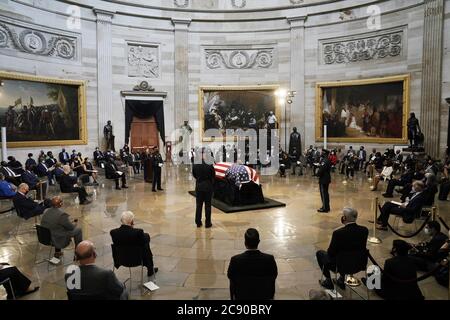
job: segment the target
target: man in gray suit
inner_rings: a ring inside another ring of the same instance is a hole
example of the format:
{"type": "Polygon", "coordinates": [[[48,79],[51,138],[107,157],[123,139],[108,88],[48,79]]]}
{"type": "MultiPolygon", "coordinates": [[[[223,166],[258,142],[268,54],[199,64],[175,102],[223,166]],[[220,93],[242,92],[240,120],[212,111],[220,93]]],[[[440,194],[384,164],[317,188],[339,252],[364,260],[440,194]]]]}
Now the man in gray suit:
{"type": "Polygon", "coordinates": [[[86,240],[80,243],[76,248],[75,254],[79,264],[79,269],[75,268],[79,273],[79,278],[78,289],[75,283],[78,281],[73,281],[75,273],[66,272],[65,277],[69,297],[74,300],[82,296],[86,298],[91,297],[96,299],[115,300],[127,300],[128,296],[126,288],[116,277],[112,270],[104,269],[95,265],[96,255],[94,244],[90,241],[86,240]]]}
{"type": "Polygon", "coordinates": [[[49,229],[51,233],[53,243],[55,247],[55,257],[59,258],[62,254],[61,250],[69,245],[72,238],[73,238],[77,246],[82,240],[82,230],[77,225],[77,218],[71,222],[70,215],[65,212],[61,209],[63,202],[62,198],[59,196],[54,196],[51,201],[51,207],[44,212],[41,222],[42,226],[49,229]]]}

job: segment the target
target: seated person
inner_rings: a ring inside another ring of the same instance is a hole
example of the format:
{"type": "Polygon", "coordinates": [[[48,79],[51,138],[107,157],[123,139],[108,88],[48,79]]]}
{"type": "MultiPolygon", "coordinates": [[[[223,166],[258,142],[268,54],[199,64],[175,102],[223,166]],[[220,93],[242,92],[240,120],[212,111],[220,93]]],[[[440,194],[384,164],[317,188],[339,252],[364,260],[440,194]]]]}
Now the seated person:
{"type": "Polygon", "coordinates": [[[16,187],[12,184],[8,182],[5,180],[5,176],[1,173],[0,174],[0,197],[3,198],[13,198],[16,194],[16,187]]]}
{"type": "Polygon", "coordinates": [[[383,157],[380,152],[375,153],[375,157],[369,161],[369,164],[367,168],[369,178],[373,178],[375,176],[375,172],[381,173],[381,172],[383,168],[383,157]]]}
{"type": "Polygon", "coordinates": [[[62,164],[58,162],[55,166],[54,174],[55,178],[55,179],[59,184],[61,180],[61,177],[64,173],[64,171],[62,167],[62,164]]]}
{"type": "MultiPolygon", "coordinates": [[[[350,208],[344,208],[341,221],[345,226],[333,231],[332,238],[329,247],[327,251],[321,250],[316,253],[317,260],[325,279],[319,281],[320,285],[327,289],[333,290],[334,286],[331,278],[330,271],[336,271],[336,257],[343,252],[353,252],[366,251],[366,246],[368,234],[368,230],[366,227],[358,225],[356,222],[358,216],[358,212],[354,209],[350,208]]],[[[344,281],[344,275],[342,275],[338,280],[338,285],[343,289],[345,288],[344,281]]]]}
{"type": "Polygon", "coordinates": [[[76,246],[82,241],[82,230],[77,225],[78,220],[76,219],[72,222],[70,219],[70,215],[62,210],[63,201],[60,196],[54,196],[51,201],[51,207],[44,211],[41,221],[41,226],[42,226],[50,230],[53,244],[55,248],[55,257],[58,258],[62,255],[61,249],[67,247],[70,243],[73,237],[76,246]]]}
{"type": "Polygon", "coordinates": [[[144,233],[143,229],[134,228],[134,214],[130,211],[124,211],[121,216],[121,222],[122,224],[119,228],[111,230],[110,233],[114,245],[119,246],[131,246],[142,247],[143,251],[143,262],[147,269],[147,275],[151,276],[158,271],[158,268],[155,268],[153,262],[153,256],[152,252],[150,248],[150,237],[148,233],[144,233]]]}
{"type": "Polygon", "coordinates": [[[104,161],[105,159],[103,152],[99,150],[99,147],[96,147],[94,152],[93,154],[94,160],[97,166],[100,167],[100,163],[104,161]]]}
{"type": "MultiPolygon", "coordinates": [[[[424,206],[430,207],[433,206],[435,199],[435,195],[437,194],[438,190],[438,184],[436,176],[434,173],[426,173],[423,179],[421,180],[424,184],[424,193],[426,194],[426,198],[424,202],[424,206]]],[[[403,203],[410,194],[412,190],[412,184],[407,184],[409,185],[405,186],[401,192],[401,200],[403,203]]]]}
{"type": "Polygon", "coordinates": [[[59,162],[63,165],[64,165],[69,163],[69,159],[70,159],[68,152],[66,152],[65,148],[62,148],[62,151],[60,152],[58,158],[59,156],[59,162]]]}
{"type": "Polygon", "coordinates": [[[445,234],[441,232],[441,226],[439,222],[435,221],[429,221],[425,227],[424,231],[431,239],[427,242],[412,246],[410,253],[410,257],[412,258],[418,269],[425,272],[432,271],[436,264],[446,257],[442,255],[441,249],[445,244],[448,240],[448,238],[445,234]]]}
{"type": "Polygon", "coordinates": [[[50,201],[46,200],[40,203],[35,201],[31,199],[26,196],[29,191],[29,186],[25,183],[19,184],[18,190],[16,194],[13,198],[13,203],[19,216],[27,220],[33,217],[43,214],[44,210],[49,207],[49,202],[50,201]]]}
{"type": "Polygon", "coordinates": [[[377,229],[382,230],[387,230],[387,226],[390,214],[394,214],[402,217],[405,222],[409,223],[414,221],[415,217],[420,214],[425,200],[424,186],[423,182],[419,181],[415,181],[413,184],[413,192],[411,198],[407,198],[405,202],[399,205],[398,203],[390,202],[386,202],[380,210],[381,212],[376,222],[378,226],[377,225],[377,229]]]}
{"type": "Polygon", "coordinates": [[[72,159],[71,167],[74,172],[76,173],[77,177],[79,177],[84,174],[83,166],[83,162],[81,158],[81,153],[78,153],[77,156],[72,159]]]}
{"type": "Polygon", "coordinates": [[[28,167],[24,173],[22,175],[22,181],[28,185],[30,190],[36,190],[37,194],[37,198],[42,200],[46,198],[47,190],[47,183],[44,181],[40,181],[37,175],[33,172],[35,168],[31,167],[28,167]]]}
{"type": "Polygon", "coordinates": [[[0,263],[0,283],[8,278],[11,282],[12,288],[14,292],[11,291],[11,286],[7,283],[4,284],[5,291],[7,292],[7,299],[10,300],[15,297],[16,299],[35,292],[40,289],[39,287],[30,286],[32,282],[14,266],[11,266],[7,263],[0,263]]]}
{"type": "Polygon", "coordinates": [[[22,179],[21,178],[21,174],[18,174],[8,167],[7,163],[4,161],[2,161],[1,164],[0,172],[5,176],[5,180],[17,186],[21,183],[22,179]]]}
{"type": "Polygon", "coordinates": [[[22,174],[24,170],[22,164],[18,161],[13,156],[9,156],[8,159],[8,167],[13,170],[16,174],[22,174]]]}
{"type": "Polygon", "coordinates": [[[54,185],[55,184],[53,180],[54,176],[54,166],[49,167],[47,166],[47,162],[44,160],[37,165],[36,170],[38,177],[45,177],[45,175],[48,179],[48,182],[50,186],[54,185]]]}
{"type": "Polygon", "coordinates": [[[33,159],[33,155],[32,153],[28,153],[28,158],[25,163],[25,168],[32,166],[36,167],[37,165],[36,161],[33,159]]]}
{"type": "MultiPolygon", "coordinates": [[[[67,291],[71,294],[77,294],[95,297],[99,299],[112,300],[126,300],[128,296],[125,286],[119,281],[112,270],[99,267],[95,265],[97,254],[96,254],[94,245],[91,241],[85,240],[78,244],[75,251],[76,260],[79,262],[80,280],[80,289],[69,287],[67,287],[67,291]]],[[[73,274],[67,273],[65,275],[66,285],[70,283],[70,278],[73,274]]]]}
{"type": "Polygon", "coordinates": [[[393,193],[396,186],[399,186],[404,187],[408,184],[413,182],[414,171],[412,168],[408,168],[405,173],[403,173],[400,177],[400,179],[391,179],[388,184],[386,191],[383,195],[384,197],[389,198],[393,198],[393,193]]]}
{"type": "Polygon", "coordinates": [[[230,283],[230,294],[232,300],[270,300],[274,299],[275,291],[275,282],[278,275],[278,271],[276,262],[274,256],[263,253],[257,249],[260,241],[259,234],[256,229],[250,228],[245,232],[245,246],[247,251],[238,255],[233,256],[230,261],[227,273],[230,283]]]}
{"type": "Polygon", "coordinates": [[[47,157],[45,161],[47,167],[50,168],[54,167],[56,165],[57,161],[54,157],[54,156],[52,152],[53,151],[48,151],[47,153],[47,157]]]}
{"type": "MultiPolygon", "coordinates": [[[[382,298],[388,300],[423,300],[424,298],[417,283],[417,271],[414,262],[408,256],[409,245],[404,240],[394,240],[392,252],[394,257],[386,260],[384,266],[384,271],[381,277],[381,289],[375,289],[375,292],[382,298]]],[[[363,277],[363,282],[366,282],[363,277]]]]}
{"type": "Polygon", "coordinates": [[[371,186],[371,190],[374,191],[376,191],[379,183],[381,180],[386,181],[386,180],[390,180],[393,173],[393,166],[392,161],[388,160],[387,160],[385,165],[381,173],[376,175],[373,179],[373,186],[371,186]]]}
{"type": "Polygon", "coordinates": [[[114,179],[115,181],[117,191],[118,190],[120,190],[119,183],[119,179],[121,179],[122,184],[122,188],[128,188],[126,185],[126,179],[125,174],[123,171],[119,171],[119,170],[112,157],[111,157],[107,160],[105,168],[106,176],[106,177],[110,179],[114,179]]]}
{"type": "Polygon", "coordinates": [[[88,157],[85,157],[82,166],[83,170],[83,174],[93,178],[93,183],[94,185],[98,185],[97,178],[98,174],[98,170],[94,170],[94,168],[88,157]]]}
{"type": "Polygon", "coordinates": [[[85,205],[91,203],[91,201],[87,199],[87,193],[85,188],[77,183],[77,177],[73,176],[70,175],[71,171],[70,166],[68,165],[64,165],[63,168],[64,173],[61,175],[60,182],[60,189],[62,193],[71,193],[76,192],[78,193],[79,201],[81,205],[85,205]]]}

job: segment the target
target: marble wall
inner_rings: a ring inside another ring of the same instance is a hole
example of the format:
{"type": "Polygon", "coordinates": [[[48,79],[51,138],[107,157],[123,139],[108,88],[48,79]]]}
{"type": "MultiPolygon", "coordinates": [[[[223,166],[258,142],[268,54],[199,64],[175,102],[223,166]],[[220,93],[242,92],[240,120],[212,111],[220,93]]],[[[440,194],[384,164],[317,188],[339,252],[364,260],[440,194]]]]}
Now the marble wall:
{"type": "MultiPolygon", "coordinates": [[[[287,108],[288,131],[296,125],[304,137],[305,144],[315,144],[315,82],[381,77],[409,73],[411,77],[411,110],[421,115],[424,0],[379,0],[307,1],[269,0],[262,6],[259,1],[247,0],[243,8],[235,7],[227,0],[155,1],[149,6],[147,1],[133,0],[127,3],[113,1],[1,0],[0,5],[0,22],[7,22],[41,28],[78,39],[77,57],[70,61],[50,56],[45,57],[16,50],[0,48],[0,69],[44,76],[87,80],[88,126],[88,145],[75,147],[83,152],[102,144],[102,128],[107,118],[113,121],[116,137],[116,146],[123,144],[125,99],[120,91],[129,90],[145,79],[156,91],[168,92],[164,100],[166,131],[167,136],[182,124],[182,119],[188,118],[192,126],[198,126],[198,87],[204,85],[256,85],[274,84],[297,91],[293,104],[287,108]],[[343,64],[325,53],[327,46],[339,42],[374,39],[389,34],[393,40],[401,38],[401,50],[385,57],[381,54],[363,62],[346,60],[343,64]],[[259,62],[247,68],[214,63],[213,55],[227,55],[234,50],[264,55],[259,62]],[[382,14],[378,31],[369,29],[370,16],[369,5],[377,5],[382,14]],[[79,10],[81,28],[67,28],[73,10],[79,10]],[[99,26],[99,11],[111,15],[110,27],[99,26]]],[[[450,57],[449,49],[450,41],[450,0],[445,0],[445,7],[441,121],[439,150],[443,151],[446,146],[448,109],[443,98],[450,96],[449,79],[450,57]]],[[[22,157],[29,149],[10,149],[10,153],[22,157]]],[[[198,133],[194,138],[197,144],[201,139],[198,133]]],[[[31,148],[35,153],[42,148],[31,148]]]]}

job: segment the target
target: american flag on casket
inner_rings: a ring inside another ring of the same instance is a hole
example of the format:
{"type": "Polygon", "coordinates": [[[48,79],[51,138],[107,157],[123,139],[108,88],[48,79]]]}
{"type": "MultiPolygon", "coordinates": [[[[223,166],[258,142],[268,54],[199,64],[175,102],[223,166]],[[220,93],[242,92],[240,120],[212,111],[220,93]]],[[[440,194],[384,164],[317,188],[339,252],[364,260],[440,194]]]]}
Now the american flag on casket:
{"type": "Polygon", "coordinates": [[[222,162],[214,164],[215,173],[215,177],[222,180],[226,179],[226,178],[234,182],[236,186],[240,188],[243,183],[247,183],[251,181],[259,185],[260,183],[259,176],[257,172],[253,169],[247,166],[233,163],[222,162]]]}

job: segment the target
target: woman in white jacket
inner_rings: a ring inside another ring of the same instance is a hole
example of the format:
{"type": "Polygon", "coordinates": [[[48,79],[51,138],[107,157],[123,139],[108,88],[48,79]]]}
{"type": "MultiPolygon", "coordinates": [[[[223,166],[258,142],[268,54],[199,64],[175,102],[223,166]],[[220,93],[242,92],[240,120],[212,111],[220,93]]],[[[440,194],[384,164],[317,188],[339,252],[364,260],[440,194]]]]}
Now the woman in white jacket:
{"type": "Polygon", "coordinates": [[[386,180],[390,180],[394,170],[392,161],[388,160],[385,164],[381,173],[376,175],[373,180],[373,185],[369,188],[373,191],[376,191],[378,185],[381,180],[386,181],[386,180]]]}

